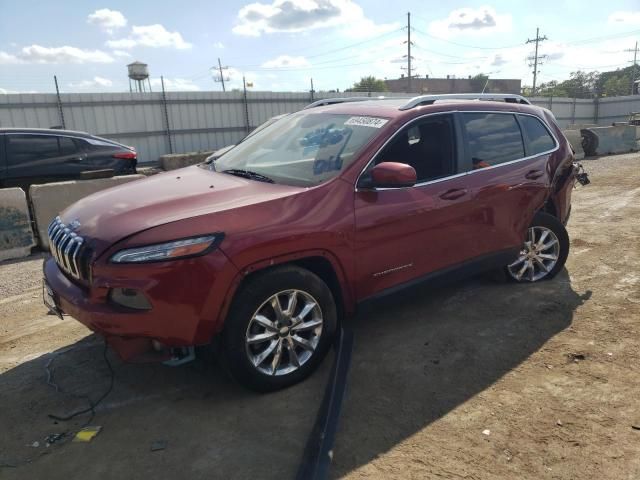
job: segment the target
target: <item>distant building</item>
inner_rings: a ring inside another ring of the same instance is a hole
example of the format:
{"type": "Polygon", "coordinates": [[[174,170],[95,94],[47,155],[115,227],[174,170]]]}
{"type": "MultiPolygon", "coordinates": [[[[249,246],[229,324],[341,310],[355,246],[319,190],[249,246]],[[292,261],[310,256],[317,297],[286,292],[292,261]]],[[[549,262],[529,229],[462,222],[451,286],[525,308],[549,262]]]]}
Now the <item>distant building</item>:
{"type": "MultiPolygon", "coordinates": [[[[484,87],[483,82],[469,76],[468,78],[457,78],[454,76],[448,76],[444,78],[413,77],[411,81],[411,92],[409,92],[408,85],[408,78],[403,76],[398,79],[384,80],[390,92],[405,93],[438,94],[461,93],[478,93],[482,91],[484,87]]],[[[521,94],[521,79],[494,79],[490,78],[484,91],[487,93],[504,93],[521,94]]]]}

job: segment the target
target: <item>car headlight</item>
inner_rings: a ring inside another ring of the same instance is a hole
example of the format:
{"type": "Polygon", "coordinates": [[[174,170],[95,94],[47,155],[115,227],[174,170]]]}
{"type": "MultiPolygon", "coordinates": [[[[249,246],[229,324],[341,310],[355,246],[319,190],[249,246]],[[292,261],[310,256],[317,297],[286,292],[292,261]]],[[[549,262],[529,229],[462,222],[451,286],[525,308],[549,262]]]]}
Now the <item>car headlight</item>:
{"type": "Polygon", "coordinates": [[[158,244],[154,244],[140,247],[125,249],[118,252],[111,257],[111,262],[116,263],[139,263],[163,261],[188,257],[205,254],[217,245],[222,239],[222,234],[216,234],[189,238],[158,244]]]}

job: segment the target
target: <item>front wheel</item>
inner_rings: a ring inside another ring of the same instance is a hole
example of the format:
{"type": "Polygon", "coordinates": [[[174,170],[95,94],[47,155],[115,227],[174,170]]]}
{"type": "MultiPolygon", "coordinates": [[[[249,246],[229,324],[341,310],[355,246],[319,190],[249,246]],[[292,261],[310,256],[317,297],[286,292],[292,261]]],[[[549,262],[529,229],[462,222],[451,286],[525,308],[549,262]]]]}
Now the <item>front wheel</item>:
{"type": "Polygon", "coordinates": [[[271,391],[287,387],[301,381],[312,373],[326,354],[335,331],[337,322],[336,306],[330,290],[320,278],[308,270],[293,266],[285,266],[257,274],[243,286],[236,296],[225,324],[222,348],[225,363],[232,376],[245,387],[259,391],[271,391]]]}
{"type": "Polygon", "coordinates": [[[506,267],[506,272],[511,279],[517,282],[535,282],[552,278],[564,267],[569,251],[569,239],[567,231],[560,221],[552,215],[539,211],[535,216],[530,227],[527,232],[527,237],[517,259],[506,267]]]}

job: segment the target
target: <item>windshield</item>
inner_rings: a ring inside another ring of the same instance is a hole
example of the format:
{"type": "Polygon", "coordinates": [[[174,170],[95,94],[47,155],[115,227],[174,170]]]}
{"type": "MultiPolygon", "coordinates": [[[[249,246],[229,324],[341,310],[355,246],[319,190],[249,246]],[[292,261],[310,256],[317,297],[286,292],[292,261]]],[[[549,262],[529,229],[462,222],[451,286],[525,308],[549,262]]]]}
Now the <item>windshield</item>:
{"type": "Polygon", "coordinates": [[[326,113],[299,112],[285,117],[245,140],[223,156],[216,160],[212,167],[216,171],[237,174],[243,171],[265,177],[275,182],[297,186],[313,186],[333,178],[354,161],[357,153],[376,133],[388,120],[380,118],[326,113]]]}

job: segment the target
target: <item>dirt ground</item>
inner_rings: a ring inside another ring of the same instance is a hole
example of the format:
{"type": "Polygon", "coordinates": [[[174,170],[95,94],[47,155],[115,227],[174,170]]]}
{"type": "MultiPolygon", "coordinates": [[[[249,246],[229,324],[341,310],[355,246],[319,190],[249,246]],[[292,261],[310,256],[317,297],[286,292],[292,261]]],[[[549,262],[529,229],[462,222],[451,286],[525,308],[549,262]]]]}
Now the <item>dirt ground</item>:
{"type": "MultiPolygon", "coordinates": [[[[395,297],[364,311],[346,323],[354,330],[355,344],[347,393],[334,452],[332,476],[341,478],[516,479],[640,479],[640,167],[640,154],[629,154],[582,161],[594,183],[574,191],[573,214],[568,228],[573,243],[566,269],[555,280],[534,285],[503,285],[482,277],[437,289],[430,288],[395,297]]],[[[250,394],[228,380],[214,363],[205,359],[177,368],[149,365],[128,365],[107,354],[115,372],[114,389],[99,407],[93,420],[87,414],[67,422],[52,420],[47,414],[64,415],[86,406],[85,394],[96,400],[108,388],[110,377],[101,342],[75,321],[48,316],[40,298],[41,256],[0,265],[0,479],[210,478],[293,478],[322,396],[331,361],[330,357],[310,380],[285,391],[267,395],[250,394]],[[52,433],[73,432],[88,422],[103,429],[91,443],[72,443],[67,437],[47,447],[45,438],[52,433]],[[48,365],[61,392],[46,383],[48,365]],[[150,451],[154,441],[166,441],[164,450],[150,451]]]]}

